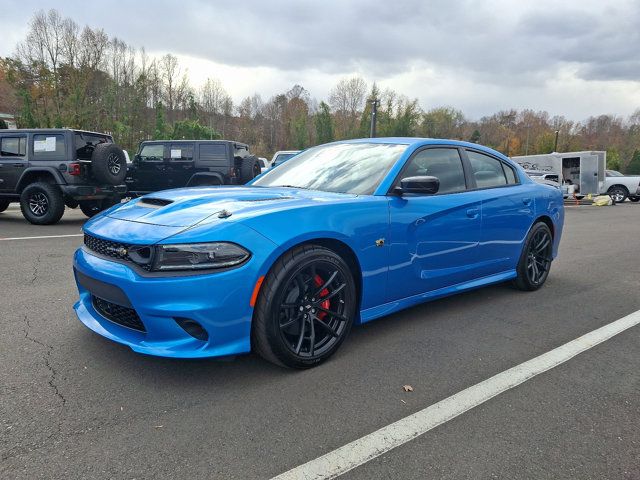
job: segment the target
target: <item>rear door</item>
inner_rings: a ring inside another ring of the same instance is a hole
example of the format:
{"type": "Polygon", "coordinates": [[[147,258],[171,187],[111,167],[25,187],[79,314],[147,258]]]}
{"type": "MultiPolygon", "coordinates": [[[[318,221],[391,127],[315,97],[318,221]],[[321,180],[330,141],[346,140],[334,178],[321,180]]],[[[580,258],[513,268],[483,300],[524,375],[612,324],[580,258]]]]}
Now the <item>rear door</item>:
{"type": "Polygon", "coordinates": [[[12,192],[14,191],[21,176],[27,166],[27,158],[26,154],[27,138],[27,134],[14,134],[0,135],[0,191],[5,192],[12,192]]]}
{"type": "Polygon", "coordinates": [[[440,181],[440,191],[434,195],[416,195],[390,196],[390,239],[390,264],[388,278],[388,295],[387,302],[443,288],[470,280],[478,276],[478,249],[481,233],[481,193],[468,190],[463,162],[458,147],[425,147],[414,154],[396,180],[394,187],[404,178],[414,176],[436,176],[440,181]]]}
{"type": "Polygon", "coordinates": [[[580,158],[580,193],[584,195],[591,194],[597,194],[599,190],[598,181],[598,165],[599,163],[597,155],[587,155],[580,158]]]}
{"type": "Polygon", "coordinates": [[[514,268],[521,252],[522,244],[534,219],[536,190],[541,187],[534,183],[521,184],[517,171],[506,162],[482,152],[468,149],[465,150],[476,186],[476,192],[480,194],[482,199],[482,231],[478,253],[483,263],[478,272],[483,276],[501,273],[514,268]]]}

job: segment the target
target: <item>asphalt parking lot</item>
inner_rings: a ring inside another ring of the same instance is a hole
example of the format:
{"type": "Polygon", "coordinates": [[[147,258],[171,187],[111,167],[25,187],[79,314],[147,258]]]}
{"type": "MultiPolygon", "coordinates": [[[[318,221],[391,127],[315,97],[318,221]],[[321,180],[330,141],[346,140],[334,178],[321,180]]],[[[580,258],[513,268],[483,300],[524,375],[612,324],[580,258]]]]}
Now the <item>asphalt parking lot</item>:
{"type": "MultiPolygon", "coordinates": [[[[628,203],[611,207],[567,207],[564,237],[547,284],[539,292],[525,293],[500,285],[425,304],[354,329],[337,355],[317,369],[299,372],[280,369],[252,355],[232,359],[187,361],[142,356],[94,334],[77,321],[71,308],[77,297],[71,267],[71,254],[81,243],[80,228],[86,218],[78,211],[68,211],[57,226],[39,227],[28,224],[13,206],[0,217],[0,478],[64,478],[158,479],[163,478],[253,479],[273,477],[320,456],[635,311],[640,310],[640,206],[628,203]],[[412,385],[413,392],[405,392],[402,385],[412,385]]],[[[640,325],[614,337],[341,476],[348,479],[501,478],[545,479],[582,478],[640,479],[640,325]]]]}

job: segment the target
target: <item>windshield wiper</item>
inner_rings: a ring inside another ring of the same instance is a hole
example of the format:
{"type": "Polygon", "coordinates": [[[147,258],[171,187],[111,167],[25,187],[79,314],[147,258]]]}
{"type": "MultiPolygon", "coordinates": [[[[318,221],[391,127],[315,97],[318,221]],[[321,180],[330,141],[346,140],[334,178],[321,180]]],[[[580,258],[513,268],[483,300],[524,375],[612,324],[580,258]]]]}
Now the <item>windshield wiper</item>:
{"type": "Polygon", "coordinates": [[[290,188],[303,189],[307,190],[310,189],[306,187],[302,187],[293,185],[278,185],[273,187],[278,188],[290,188]]]}

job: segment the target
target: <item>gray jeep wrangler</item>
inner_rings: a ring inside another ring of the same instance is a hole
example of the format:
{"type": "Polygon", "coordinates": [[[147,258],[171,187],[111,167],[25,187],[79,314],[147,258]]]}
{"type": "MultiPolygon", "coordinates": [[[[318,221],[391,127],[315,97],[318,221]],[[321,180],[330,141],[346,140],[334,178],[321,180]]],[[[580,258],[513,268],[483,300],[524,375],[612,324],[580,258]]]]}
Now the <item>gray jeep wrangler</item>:
{"type": "Polygon", "coordinates": [[[74,208],[79,207],[89,217],[119,202],[126,189],[125,181],[127,166],[124,152],[113,141],[110,135],[99,133],[67,129],[20,129],[16,130],[0,130],[0,212],[6,210],[10,203],[19,201],[22,213],[29,222],[40,225],[55,224],[62,217],[65,207],[74,208]]]}

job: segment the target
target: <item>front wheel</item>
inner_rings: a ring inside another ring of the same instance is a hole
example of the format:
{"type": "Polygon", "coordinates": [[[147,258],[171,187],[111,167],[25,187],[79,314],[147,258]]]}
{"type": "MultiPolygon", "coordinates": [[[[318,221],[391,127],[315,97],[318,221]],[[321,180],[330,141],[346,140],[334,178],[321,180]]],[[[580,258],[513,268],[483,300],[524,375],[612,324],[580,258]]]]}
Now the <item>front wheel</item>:
{"type": "Polygon", "coordinates": [[[545,282],[549,273],[552,261],[553,238],[549,228],[544,222],[539,222],[532,227],[524,243],[524,247],[517,266],[517,276],[513,284],[519,289],[525,291],[533,291],[539,289],[545,282]]]}
{"type": "Polygon", "coordinates": [[[317,245],[305,245],[288,252],[276,262],[264,281],[255,307],[252,332],[252,342],[257,353],[270,362],[292,368],[309,368],[317,365],[329,358],[339,347],[350,331],[356,311],[356,287],[351,271],[343,259],[333,251],[317,245]]]}

